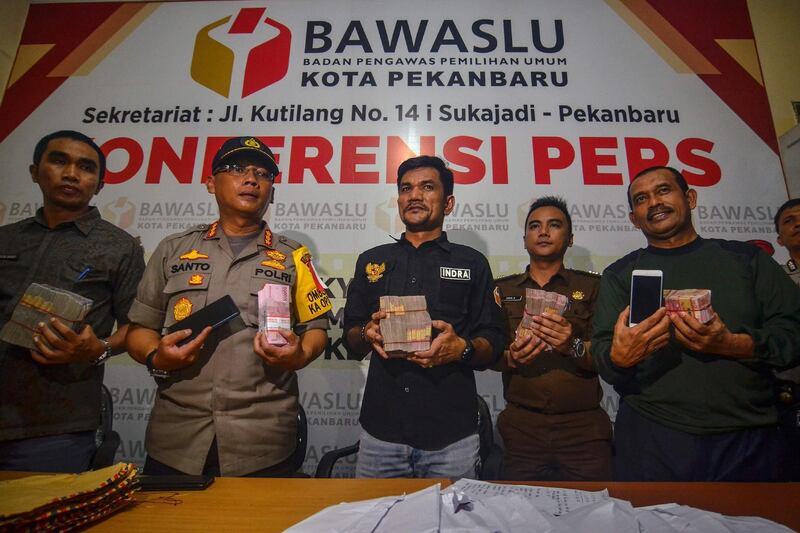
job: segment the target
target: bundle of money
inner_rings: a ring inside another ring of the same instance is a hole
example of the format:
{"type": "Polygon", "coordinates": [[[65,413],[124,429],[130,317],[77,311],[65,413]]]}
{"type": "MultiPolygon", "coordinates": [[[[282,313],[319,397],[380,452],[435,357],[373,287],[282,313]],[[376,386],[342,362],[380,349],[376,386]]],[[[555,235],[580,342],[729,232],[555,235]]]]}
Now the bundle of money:
{"type": "Polygon", "coordinates": [[[286,285],[267,283],[258,293],[259,317],[259,330],[264,332],[268,343],[275,346],[287,345],[286,339],[276,330],[280,329],[291,330],[290,305],[290,287],[286,285]]]}
{"type": "Polygon", "coordinates": [[[525,338],[534,334],[534,324],[533,317],[541,314],[545,312],[552,314],[563,315],[567,308],[568,300],[566,296],[553,292],[530,288],[526,290],[526,301],[522,318],[516,332],[517,338],[525,338]]]}
{"type": "MultiPolygon", "coordinates": [[[[30,349],[37,349],[32,339],[38,330],[38,324],[42,322],[49,323],[50,318],[55,317],[78,333],[81,329],[84,319],[93,304],[92,300],[64,289],[54,287],[44,284],[32,283],[27,289],[14,309],[11,318],[0,331],[0,337],[3,341],[30,349]]],[[[47,344],[46,340],[42,337],[43,342],[47,344]]]]}
{"type": "Polygon", "coordinates": [[[692,289],[670,290],[663,290],[666,309],[669,314],[684,312],[690,314],[696,319],[704,324],[710,321],[714,317],[714,312],[711,306],[711,291],[707,289],[692,289]]]}
{"type": "Polygon", "coordinates": [[[380,321],[381,334],[384,340],[384,352],[393,357],[403,357],[410,353],[427,350],[430,348],[431,334],[431,319],[427,309],[426,299],[423,295],[416,296],[380,296],[380,310],[385,311],[388,316],[380,321]]]}

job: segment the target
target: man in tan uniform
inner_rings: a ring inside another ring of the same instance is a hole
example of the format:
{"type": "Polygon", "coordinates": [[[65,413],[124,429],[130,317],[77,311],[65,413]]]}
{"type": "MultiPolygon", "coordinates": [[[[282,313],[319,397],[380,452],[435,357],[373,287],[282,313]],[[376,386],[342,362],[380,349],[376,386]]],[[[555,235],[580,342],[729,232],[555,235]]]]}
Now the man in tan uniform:
{"type": "Polygon", "coordinates": [[[271,151],[257,138],[245,137],[227,140],[212,160],[213,173],[205,184],[218,203],[220,219],[209,225],[200,225],[162,240],[151,257],[129,315],[132,324],[127,339],[128,352],[157,378],[158,392],[148,425],[145,442],[148,455],[144,470],[146,474],[202,473],[227,476],[276,476],[292,474],[288,460],[295,448],[298,393],[296,370],[305,367],[321,353],[327,341],[329,303],[324,286],[316,276],[307,247],[271,232],[262,218],[273,195],[273,181],[279,171],[271,151]],[[291,330],[280,330],[287,344],[273,347],[258,330],[258,295],[266,283],[291,286],[291,330]],[[182,330],[161,336],[164,329],[226,295],[231,295],[241,315],[215,330],[208,327],[192,341],[179,345],[192,331],[182,330]]]}
{"type": "Polygon", "coordinates": [[[610,451],[611,429],[609,418],[599,404],[602,392],[588,349],[592,314],[599,287],[599,275],[567,269],[563,265],[564,256],[573,239],[570,215],[563,200],[544,196],[532,204],[526,217],[524,244],[531,261],[525,272],[497,280],[497,295],[502,304],[508,329],[509,342],[502,367],[506,409],[499,415],[497,426],[504,441],[503,478],[517,480],[606,480],[611,478],[610,451]],[[566,295],[569,302],[564,317],[545,313],[534,318],[536,330],[533,336],[516,340],[515,331],[522,318],[527,287],[566,295]]]}

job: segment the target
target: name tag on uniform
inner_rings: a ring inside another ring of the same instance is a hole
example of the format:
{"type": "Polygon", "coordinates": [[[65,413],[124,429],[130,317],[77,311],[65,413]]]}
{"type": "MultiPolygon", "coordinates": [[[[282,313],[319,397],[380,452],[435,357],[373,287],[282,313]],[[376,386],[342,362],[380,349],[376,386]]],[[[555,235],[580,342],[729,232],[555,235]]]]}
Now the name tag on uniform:
{"type": "Polygon", "coordinates": [[[507,296],[503,297],[502,301],[507,302],[517,302],[522,301],[523,297],[520,295],[516,296],[507,296]]]}
{"type": "Polygon", "coordinates": [[[447,267],[442,266],[440,269],[440,278],[450,280],[471,280],[471,273],[470,269],[461,268],[447,267]]]}

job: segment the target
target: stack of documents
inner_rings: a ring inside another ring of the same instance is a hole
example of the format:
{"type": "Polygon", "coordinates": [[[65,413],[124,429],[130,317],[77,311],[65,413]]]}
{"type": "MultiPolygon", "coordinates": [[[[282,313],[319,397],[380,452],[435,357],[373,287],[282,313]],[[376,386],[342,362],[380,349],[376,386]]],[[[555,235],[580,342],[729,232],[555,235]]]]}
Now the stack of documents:
{"type": "Polygon", "coordinates": [[[430,346],[431,336],[431,319],[427,309],[426,301],[424,296],[380,296],[380,310],[387,312],[387,317],[381,320],[380,327],[384,343],[384,351],[391,356],[404,356],[409,353],[428,350],[430,346]]]}
{"type": "Polygon", "coordinates": [[[101,519],[115,512],[133,501],[133,494],[137,487],[137,470],[134,464],[121,463],[100,470],[77,474],[41,475],[0,482],[0,530],[63,530],[76,528],[101,519]]]}
{"type": "Polygon", "coordinates": [[[14,309],[11,319],[5,324],[0,332],[0,337],[3,341],[30,349],[37,349],[32,339],[37,332],[38,324],[42,322],[48,325],[50,318],[55,317],[77,332],[81,328],[82,322],[92,305],[92,300],[66,290],[39,283],[31,283],[14,309]]]}
{"type": "Polygon", "coordinates": [[[737,533],[791,533],[790,529],[777,523],[757,517],[732,517],[677,504],[668,504],[636,508],[626,501],[610,497],[606,490],[595,492],[549,487],[498,484],[466,479],[461,479],[443,491],[437,484],[412,494],[341,504],[327,508],[288,529],[287,533],[341,532],[378,533],[402,532],[459,533],[478,531],[497,532],[538,532],[557,533],[580,532],[603,533],[699,533],[714,532],[737,533]]]}

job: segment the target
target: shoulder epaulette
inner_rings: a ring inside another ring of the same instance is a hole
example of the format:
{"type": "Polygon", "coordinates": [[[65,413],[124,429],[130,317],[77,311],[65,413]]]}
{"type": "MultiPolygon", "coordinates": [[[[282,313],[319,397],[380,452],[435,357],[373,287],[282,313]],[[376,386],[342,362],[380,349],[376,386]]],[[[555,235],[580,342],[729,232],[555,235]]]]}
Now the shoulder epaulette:
{"type": "Polygon", "coordinates": [[[525,273],[514,273],[498,278],[497,278],[493,281],[498,282],[509,280],[510,280],[523,274],[525,273]]]}
{"type": "Polygon", "coordinates": [[[302,245],[302,244],[287,237],[282,235],[277,235],[277,239],[279,242],[293,250],[299,249],[302,245]]]}
{"type": "Polygon", "coordinates": [[[195,233],[199,233],[204,232],[208,230],[210,226],[209,224],[198,224],[187,229],[181,232],[175,233],[170,235],[165,238],[165,240],[172,240],[180,238],[195,233]]]}
{"type": "Polygon", "coordinates": [[[601,277],[601,274],[597,272],[593,271],[586,271],[574,269],[566,269],[574,273],[579,275],[583,275],[588,277],[599,278],[601,277]]]}

